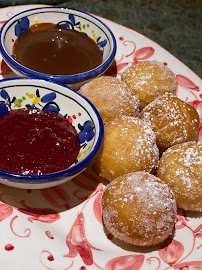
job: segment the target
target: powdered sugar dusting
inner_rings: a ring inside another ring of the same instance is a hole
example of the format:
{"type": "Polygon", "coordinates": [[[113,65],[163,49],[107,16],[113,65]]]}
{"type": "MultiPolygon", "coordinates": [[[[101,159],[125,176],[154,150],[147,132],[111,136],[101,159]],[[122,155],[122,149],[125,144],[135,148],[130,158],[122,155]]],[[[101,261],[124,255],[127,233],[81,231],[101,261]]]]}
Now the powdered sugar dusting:
{"type": "Polygon", "coordinates": [[[139,113],[139,109],[140,105],[138,98],[124,82],[117,78],[108,76],[101,76],[101,77],[94,79],[82,86],[79,92],[90,100],[98,110],[104,122],[108,122],[116,118],[124,115],[135,116],[139,113]]]}
{"type": "Polygon", "coordinates": [[[159,157],[159,153],[158,148],[156,144],[156,138],[154,133],[149,125],[145,122],[137,118],[127,116],[123,116],[105,125],[105,133],[104,142],[101,150],[97,157],[96,162],[101,175],[109,180],[112,180],[117,177],[123,174],[134,171],[144,170],[150,172],[154,172],[158,164],[159,157]]]}
{"type": "Polygon", "coordinates": [[[165,151],[169,147],[178,143],[193,140],[198,140],[199,134],[199,116],[195,109],[181,100],[175,96],[171,94],[166,94],[157,98],[143,109],[139,116],[139,118],[149,122],[156,135],[157,144],[161,151],[165,151]]]}
{"type": "Polygon", "coordinates": [[[168,93],[175,93],[176,89],[176,81],[174,73],[167,67],[161,63],[154,60],[150,61],[144,61],[134,66],[128,68],[123,72],[122,76],[122,80],[125,81],[128,86],[133,90],[135,94],[137,94],[140,100],[143,107],[148,103],[152,101],[156,97],[163,94],[168,93]]]}
{"type": "Polygon", "coordinates": [[[176,211],[176,203],[172,192],[167,185],[160,181],[160,179],[145,172],[137,172],[124,175],[116,179],[107,185],[103,195],[103,216],[104,222],[109,231],[115,236],[129,243],[137,245],[152,245],[160,242],[167,238],[171,232],[173,227],[176,211]]]}
{"type": "Polygon", "coordinates": [[[168,149],[163,155],[160,161],[158,169],[157,175],[170,186],[173,190],[175,194],[178,206],[186,210],[202,211],[202,145],[196,142],[186,142],[181,144],[176,145],[168,149]]]}

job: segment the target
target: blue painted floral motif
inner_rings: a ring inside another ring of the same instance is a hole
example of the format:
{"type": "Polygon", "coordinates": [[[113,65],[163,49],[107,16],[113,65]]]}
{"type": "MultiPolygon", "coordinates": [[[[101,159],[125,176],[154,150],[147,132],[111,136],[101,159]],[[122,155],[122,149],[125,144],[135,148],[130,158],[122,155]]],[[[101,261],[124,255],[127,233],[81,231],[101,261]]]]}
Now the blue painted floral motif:
{"type": "Polygon", "coordinates": [[[78,127],[80,130],[79,134],[80,144],[84,143],[85,141],[89,142],[90,141],[94,138],[95,134],[93,130],[94,128],[94,126],[92,122],[93,121],[87,120],[83,125],[82,127],[79,123],[78,127]]]}
{"type": "Polygon", "coordinates": [[[42,110],[49,110],[53,111],[57,113],[61,110],[60,109],[57,103],[52,100],[55,100],[56,98],[56,93],[54,92],[52,92],[41,97],[40,96],[39,90],[37,89],[35,94],[36,95],[27,93],[27,96],[34,99],[31,105],[29,104],[26,105],[26,107],[30,107],[32,108],[36,107],[36,105],[40,106],[42,110]],[[43,105],[39,102],[45,103],[45,105],[43,105]]]}
{"type": "MultiPolygon", "coordinates": [[[[60,109],[57,103],[53,101],[56,99],[56,93],[54,92],[52,92],[41,97],[40,96],[39,90],[37,89],[35,94],[31,93],[32,94],[26,93],[26,95],[29,99],[33,99],[33,100],[30,105],[30,103],[25,105],[25,107],[34,108],[38,107],[43,110],[49,110],[53,111],[57,113],[61,110],[60,109]],[[40,104],[43,103],[45,104],[40,104]]],[[[0,100],[0,115],[4,114],[5,113],[9,111],[7,110],[11,110],[11,106],[13,103],[13,107],[21,108],[22,106],[23,101],[24,101],[27,99],[23,96],[22,98],[18,98],[18,99],[14,96],[11,101],[11,99],[9,95],[5,89],[3,89],[0,91],[0,95],[3,100],[0,100]]]]}
{"type": "Polygon", "coordinates": [[[100,36],[97,40],[97,45],[98,45],[103,48],[104,47],[106,46],[107,42],[107,40],[105,39],[102,41],[98,41],[100,40],[100,36]]]}
{"type": "Polygon", "coordinates": [[[55,92],[51,92],[51,93],[45,95],[41,98],[41,102],[46,103],[46,104],[43,108],[43,110],[49,110],[53,111],[57,113],[60,111],[59,106],[57,105],[58,104],[52,101],[56,98],[56,94],[55,92]]]}
{"type": "Polygon", "coordinates": [[[2,115],[7,112],[8,112],[8,108],[5,103],[1,102],[0,103],[0,115],[2,115]]]}
{"type": "Polygon", "coordinates": [[[2,89],[0,93],[0,96],[5,100],[1,101],[0,102],[0,115],[3,115],[4,113],[8,112],[8,111],[11,106],[11,101],[10,97],[5,89],[2,89]]]}
{"type": "Polygon", "coordinates": [[[104,51],[104,47],[106,46],[107,42],[107,41],[105,38],[103,41],[99,41],[101,37],[99,37],[96,42],[97,42],[97,44],[100,48],[103,55],[104,51]]]}
{"type": "Polygon", "coordinates": [[[80,29],[80,22],[77,22],[76,24],[75,17],[73,14],[69,14],[68,18],[70,19],[66,21],[62,21],[57,24],[60,25],[67,28],[67,29],[71,29],[75,30],[75,27],[79,29],[80,29]]]}
{"type": "Polygon", "coordinates": [[[15,26],[15,34],[18,38],[20,35],[21,34],[22,34],[25,30],[29,28],[30,24],[30,22],[28,18],[27,17],[23,17],[25,18],[20,19],[15,26]]]}
{"type": "MultiPolygon", "coordinates": [[[[76,22],[75,17],[73,14],[69,14],[68,18],[70,19],[66,21],[62,21],[57,24],[60,25],[67,28],[67,29],[78,30],[83,33],[86,34],[85,29],[88,28],[89,28],[89,24],[83,24],[82,26],[81,22],[76,22]]],[[[106,39],[105,39],[101,41],[101,37],[96,37],[94,33],[93,36],[93,38],[94,40],[101,49],[103,55],[104,49],[105,45],[106,47],[107,41],[106,39]]]]}
{"type": "Polygon", "coordinates": [[[41,98],[41,102],[46,103],[50,102],[56,99],[56,93],[55,92],[51,92],[51,93],[45,95],[41,98]]]}

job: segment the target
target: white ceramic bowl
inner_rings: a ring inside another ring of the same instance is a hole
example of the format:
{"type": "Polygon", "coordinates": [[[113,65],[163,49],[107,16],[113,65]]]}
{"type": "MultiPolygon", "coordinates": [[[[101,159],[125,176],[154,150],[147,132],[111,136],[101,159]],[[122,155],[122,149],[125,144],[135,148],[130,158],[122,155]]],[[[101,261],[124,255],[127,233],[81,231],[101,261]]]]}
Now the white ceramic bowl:
{"type": "Polygon", "coordinates": [[[84,170],[95,156],[99,150],[103,141],[104,129],[102,120],[96,108],[85,98],[75,91],[65,86],[44,80],[24,78],[15,78],[17,79],[0,80],[0,116],[10,110],[18,108],[24,108],[28,106],[33,106],[40,109],[48,108],[64,116],[68,116],[68,120],[76,129],[80,139],[80,151],[77,158],[77,162],[73,163],[70,167],[64,170],[53,173],[40,175],[26,175],[10,172],[0,169],[0,183],[19,188],[34,189],[52,187],[63,183],[73,178],[84,170]],[[86,126],[87,122],[87,129],[80,128],[86,126]]]}
{"type": "Polygon", "coordinates": [[[87,13],[73,9],[54,7],[46,7],[42,8],[31,9],[20,13],[14,16],[3,25],[0,36],[0,51],[4,60],[17,75],[21,77],[32,77],[40,79],[50,80],[58,83],[65,84],[75,89],[77,89],[83,84],[89,80],[103,74],[109,67],[113,61],[115,56],[117,47],[115,37],[109,28],[97,18],[87,13]],[[78,74],[65,76],[46,74],[34,71],[23,66],[14,60],[12,56],[14,43],[18,36],[30,26],[39,23],[51,23],[59,24],[58,23],[68,28],[85,33],[95,41],[101,49],[103,56],[103,61],[101,65],[87,72],[78,74]]]}

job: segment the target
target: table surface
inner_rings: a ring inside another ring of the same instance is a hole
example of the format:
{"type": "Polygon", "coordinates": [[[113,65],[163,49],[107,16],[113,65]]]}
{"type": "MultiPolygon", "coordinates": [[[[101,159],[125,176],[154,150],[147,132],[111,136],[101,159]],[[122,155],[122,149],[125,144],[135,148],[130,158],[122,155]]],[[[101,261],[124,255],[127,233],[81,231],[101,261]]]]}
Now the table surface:
{"type": "Polygon", "coordinates": [[[67,1],[57,0],[43,0],[39,1],[33,0],[0,0],[0,7],[4,7],[13,5],[32,4],[51,4],[63,7],[73,8],[99,15],[136,31],[153,40],[163,47],[175,56],[201,77],[202,75],[202,56],[201,52],[202,42],[202,33],[201,29],[202,21],[201,13],[202,7],[202,0],[117,0],[71,0],[67,1]]]}

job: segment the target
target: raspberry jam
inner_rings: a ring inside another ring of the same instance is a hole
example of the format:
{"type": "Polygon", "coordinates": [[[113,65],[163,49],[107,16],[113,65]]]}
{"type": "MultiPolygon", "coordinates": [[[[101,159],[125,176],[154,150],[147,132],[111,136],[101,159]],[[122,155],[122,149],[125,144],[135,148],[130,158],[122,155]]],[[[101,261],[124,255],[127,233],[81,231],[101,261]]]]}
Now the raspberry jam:
{"type": "Polygon", "coordinates": [[[52,111],[27,108],[25,109],[12,110],[7,113],[0,116],[0,168],[7,171],[25,174],[38,174],[36,175],[51,173],[62,170],[67,169],[76,159],[80,149],[80,144],[79,137],[75,129],[63,116],[52,111]]]}

